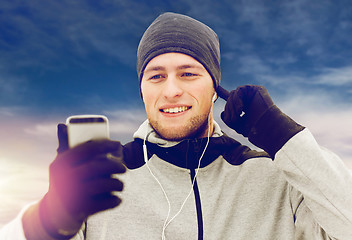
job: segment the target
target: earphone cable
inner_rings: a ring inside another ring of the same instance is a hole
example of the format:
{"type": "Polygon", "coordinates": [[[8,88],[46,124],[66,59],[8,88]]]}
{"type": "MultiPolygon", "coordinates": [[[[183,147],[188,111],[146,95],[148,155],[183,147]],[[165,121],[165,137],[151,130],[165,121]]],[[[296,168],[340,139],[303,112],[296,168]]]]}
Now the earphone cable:
{"type": "Polygon", "coordinates": [[[188,194],[182,205],[180,209],[167,223],[165,227],[165,229],[163,229],[163,232],[165,232],[165,230],[170,223],[180,214],[184,206],[191,194],[192,194],[195,182],[200,168],[200,165],[204,155],[209,143],[210,135],[210,125],[209,118],[210,120],[210,115],[209,113],[208,122],[208,132],[207,141],[204,149],[200,158],[198,162],[198,165],[196,170],[195,175],[192,181],[192,186],[189,193],[188,194]]]}
{"type": "Polygon", "coordinates": [[[160,187],[167,201],[168,205],[168,213],[166,218],[164,222],[162,233],[162,240],[166,239],[165,235],[165,231],[169,224],[180,214],[184,207],[187,201],[192,193],[194,186],[200,167],[202,159],[209,144],[210,138],[210,114],[209,112],[208,119],[208,130],[207,141],[201,156],[199,159],[197,168],[195,174],[195,175],[192,181],[192,186],[186,198],[183,202],[178,212],[169,220],[170,215],[171,211],[171,204],[166,192],[162,185],[150,168],[148,163],[149,159],[148,159],[146,142],[147,138],[151,132],[146,134],[144,138],[143,145],[143,149],[144,159],[148,169],[151,174],[155,180],[156,180],[160,187]]]}
{"type": "Polygon", "coordinates": [[[150,133],[148,135],[147,133],[144,139],[143,145],[143,149],[144,159],[147,167],[150,173],[159,185],[168,204],[168,211],[167,216],[164,222],[163,227],[162,236],[162,240],[166,239],[165,238],[165,236],[164,232],[166,228],[167,227],[165,227],[169,218],[171,211],[171,204],[166,192],[161,183],[154,174],[149,166],[148,161],[149,161],[147,153],[146,140],[150,133]]]}

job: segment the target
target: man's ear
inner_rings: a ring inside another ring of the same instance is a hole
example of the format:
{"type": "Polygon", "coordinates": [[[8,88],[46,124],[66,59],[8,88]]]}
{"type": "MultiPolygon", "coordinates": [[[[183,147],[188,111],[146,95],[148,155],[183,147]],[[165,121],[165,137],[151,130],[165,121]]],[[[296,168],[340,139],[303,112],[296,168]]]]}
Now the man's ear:
{"type": "Polygon", "coordinates": [[[139,87],[140,96],[143,102],[144,102],[144,100],[142,92],[142,84],[140,80],[139,87]]]}

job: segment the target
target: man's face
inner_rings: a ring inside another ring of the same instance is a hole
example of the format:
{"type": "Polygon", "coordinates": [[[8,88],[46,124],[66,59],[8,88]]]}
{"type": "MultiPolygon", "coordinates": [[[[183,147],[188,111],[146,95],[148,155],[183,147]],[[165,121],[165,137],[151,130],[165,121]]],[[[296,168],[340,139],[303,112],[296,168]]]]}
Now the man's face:
{"type": "Polygon", "coordinates": [[[212,97],[215,92],[212,79],[203,65],[190,56],[180,53],[165,53],[153,58],[146,66],[141,83],[141,88],[146,111],[150,124],[159,135],[165,139],[170,140],[180,140],[185,138],[200,137],[206,137],[208,133],[208,116],[211,124],[210,136],[213,130],[212,111],[212,97]]]}

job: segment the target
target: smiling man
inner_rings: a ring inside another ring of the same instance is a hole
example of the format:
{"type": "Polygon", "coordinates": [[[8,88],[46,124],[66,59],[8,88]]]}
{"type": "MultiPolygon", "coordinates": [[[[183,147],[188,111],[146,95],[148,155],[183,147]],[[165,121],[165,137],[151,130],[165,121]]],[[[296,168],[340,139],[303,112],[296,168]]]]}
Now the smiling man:
{"type": "Polygon", "coordinates": [[[208,119],[212,129],[213,120],[212,113],[212,98],[216,97],[215,90],[219,87],[221,75],[220,66],[220,50],[218,38],[215,32],[207,26],[189,17],[170,13],[166,13],[155,20],[145,32],[140,42],[137,55],[137,70],[140,80],[141,92],[150,124],[164,138],[170,140],[180,140],[186,138],[203,137],[207,136],[208,126],[208,119]]]}
{"type": "Polygon", "coordinates": [[[158,17],[145,32],[140,42],[137,55],[137,72],[139,76],[141,94],[148,118],[134,134],[134,141],[122,146],[119,142],[107,140],[90,141],[68,150],[66,125],[60,124],[58,128],[59,145],[57,157],[50,166],[50,183],[48,192],[40,201],[26,208],[19,216],[0,231],[0,238],[9,240],[24,239],[88,239],[252,239],[352,239],[352,175],[336,155],[318,145],[310,132],[283,113],[273,102],[265,88],[260,86],[242,86],[228,94],[220,86],[220,52],[218,38],[214,31],[202,23],[187,16],[171,13],[165,13],[158,17]],[[228,126],[249,139],[254,144],[266,151],[254,151],[225,135],[213,118],[213,105],[218,95],[228,100],[221,117],[228,126]]]}
{"type": "Polygon", "coordinates": [[[171,52],[160,55],[152,59],[148,64],[144,72],[141,84],[142,95],[150,125],[164,138],[168,140],[177,141],[187,138],[195,138],[206,137],[208,134],[208,125],[212,126],[210,134],[212,134],[213,125],[212,118],[212,110],[213,102],[211,101],[212,97],[216,95],[211,77],[203,65],[190,56],[180,53],[171,52]]]}

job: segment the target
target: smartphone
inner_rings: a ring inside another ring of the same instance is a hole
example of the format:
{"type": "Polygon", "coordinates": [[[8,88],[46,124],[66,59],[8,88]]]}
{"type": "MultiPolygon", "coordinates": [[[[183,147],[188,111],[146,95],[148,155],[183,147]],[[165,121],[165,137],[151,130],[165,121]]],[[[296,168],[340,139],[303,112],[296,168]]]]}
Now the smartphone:
{"type": "Polygon", "coordinates": [[[71,116],[67,118],[66,122],[68,135],[68,143],[70,148],[74,147],[84,142],[91,140],[104,139],[110,139],[109,132],[109,128],[108,117],[101,115],[74,115],[76,116],[71,116]]]}

